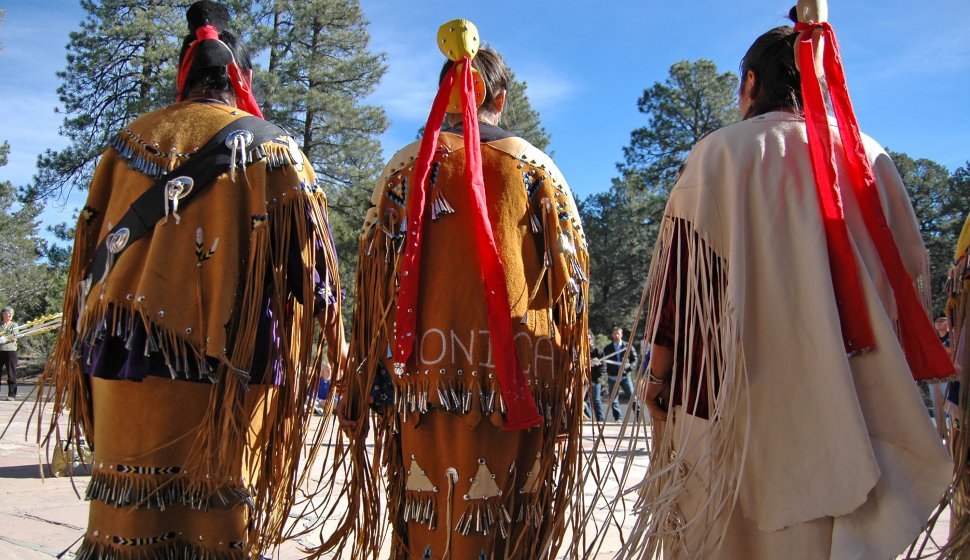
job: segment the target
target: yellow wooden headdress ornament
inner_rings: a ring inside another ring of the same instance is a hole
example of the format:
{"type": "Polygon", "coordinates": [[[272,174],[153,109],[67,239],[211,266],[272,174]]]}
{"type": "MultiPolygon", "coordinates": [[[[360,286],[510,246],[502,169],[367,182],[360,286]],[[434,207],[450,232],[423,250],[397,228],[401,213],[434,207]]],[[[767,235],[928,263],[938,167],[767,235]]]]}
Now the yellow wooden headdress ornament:
{"type": "MultiPolygon", "coordinates": [[[[480,43],[478,29],[471,21],[464,19],[454,19],[442,25],[439,29],[437,35],[437,44],[442,53],[450,60],[457,64],[461,64],[466,55],[471,60],[478,54],[480,43]]],[[[461,103],[461,84],[457,82],[451,91],[447,109],[448,113],[458,113],[462,112],[461,103]]],[[[476,101],[476,105],[480,106],[484,102],[486,95],[485,83],[476,69],[472,68],[476,101]]]]}

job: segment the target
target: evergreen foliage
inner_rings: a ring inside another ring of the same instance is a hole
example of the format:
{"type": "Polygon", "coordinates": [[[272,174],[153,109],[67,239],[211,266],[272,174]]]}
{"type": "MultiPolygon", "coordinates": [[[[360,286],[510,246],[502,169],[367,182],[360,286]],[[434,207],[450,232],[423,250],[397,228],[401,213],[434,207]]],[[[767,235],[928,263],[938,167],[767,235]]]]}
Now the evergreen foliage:
{"type": "Polygon", "coordinates": [[[665,197],[633,192],[623,180],[616,178],[608,191],[592,194],[579,202],[579,209],[590,249],[591,275],[589,310],[589,324],[594,333],[609,334],[614,326],[621,326],[627,333],[632,329],[652,251],[652,241],[656,236],[658,225],[655,221],[663,213],[665,197]]]}
{"type": "Polygon", "coordinates": [[[624,162],[617,166],[625,179],[631,186],[653,193],[667,194],[675,181],[677,171],[692,147],[706,134],[738,120],[737,98],[738,78],[733,72],[720,73],[713,61],[702,59],[695,62],[681,61],[670,67],[668,78],[663,82],[658,82],[646,89],[638,102],[638,110],[647,116],[647,125],[632,131],[630,145],[624,148],[624,162]]]}
{"type": "Polygon", "coordinates": [[[502,116],[501,127],[526,140],[539,149],[551,156],[553,155],[549,150],[551,139],[549,134],[542,125],[539,113],[532,106],[527,94],[527,82],[516,79],[514,73],[512,73],[507,92],[505,107],[502,116]]]}
{"type": "Polygon", "coordinates": [[[970,163],[951,174],[944,166],[925,158],[915,159],[905,153],[889,152],[904,182],[915,212],[923,240],[929,253],[931,285],[933,298],[932,312],[937,315],[943,312],[946,299],[944,288],[952,264],[957,243],[964,221],[970,212],[970,163]]]}
{"type": "Polygon", "coordinates": [[[732,72],[720,73],[713,62],[702,59],[695,62],[681,61],[670,67],[668,78],[645,89],[637,107],[647,118],[646,125],[632,131],[630,144],[623,149],[624,161],[616,165],[621,176],[614,178],[608,192],[588,196],[579,206],[591,249],[590,324],[595,333],[609,332],[614,325],[628,330],[632,328],[667,197],[676,179],[677,172],[694,144],[705,135],[738,119],[736,100],[738,79],[732,72]]]}

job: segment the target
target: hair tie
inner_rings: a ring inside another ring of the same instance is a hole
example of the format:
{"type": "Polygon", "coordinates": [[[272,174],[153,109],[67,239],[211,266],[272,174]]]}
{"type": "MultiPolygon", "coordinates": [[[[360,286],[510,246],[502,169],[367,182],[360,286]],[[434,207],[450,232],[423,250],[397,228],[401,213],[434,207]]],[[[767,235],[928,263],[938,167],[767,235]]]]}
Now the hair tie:
{"type": "Polygon", "coordinates": [[[210,24],[206,24],[196,29],[197,42],[208,40],[219,40],[219,30],[214,26],[210,24]]]}

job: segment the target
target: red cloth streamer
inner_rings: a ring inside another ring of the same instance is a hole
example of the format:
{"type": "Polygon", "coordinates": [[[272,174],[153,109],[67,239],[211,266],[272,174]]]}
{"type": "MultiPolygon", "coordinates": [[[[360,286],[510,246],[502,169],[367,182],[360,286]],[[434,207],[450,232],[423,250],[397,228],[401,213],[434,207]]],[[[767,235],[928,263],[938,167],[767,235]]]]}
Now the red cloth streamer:
{"type": "Polygon", "coordinates": [[[248,76],[244,77],[241,72],[236,63],[233,62],[229,64],[227,69],[236,99],[236,106],[241,109],[257,117],[263,118],[263,115],[256,101],[250,86],[252,75],[252,70],[249,71],[248,76]]]}
{"type": "MultiPolygon", "coordinates": [[[[263,118],[263,116],[250,87],[251,73],[244,77],[234,60],[234,56],[230,51],[233,60],[228,66],[227,71],[236,99],[236,106],[253,115],[263,118]]],[[[192,66],[195,56],[195,52],[198,46],[202,41],[209,40],[220,41],[218,29],[211,25],[204,25],[196,29],[196,40],[192,42],[186,52],[178,71],[177,81],[178,101],[182,101],[184,85],[192,66]]],[[[222,45],[228,50],[228,45],[222,45]]]]}
{"type": "Polygon", "coordinates": [[[397,300],[395,361],[398,371],[405,366],[413,351],[417,318],[416,308],[420,267],[420,255],[425,213],[429,210],[426,190],[432,161],[445,115],[450,93],[457,80],[456,74],[460,66],[464,142],[466,155],[465,179],[472,191],[473,224],[475,241],[486,294],[486,309],[497,379],[506,408],[503,429],[508,431],[525,429],[539,425],[542,421],[524,375],[514,343],[506,279],[488,213],[484,188],[479,130],[471,58],[465,57],[462,62],[453,65],[442,81],[427,122],[415,166],[412,190],[407,203],[408,230],[401,270],[400,287],[397,300]]]}
{"type": "Polygon", "coordinates": [[[805,32],[799,37],[799,58],[805,118],[814,172],[825,221],[833,279],[846,348],[850,352],[873,346],[871,330],[859,284],[857,267],[848,238],[841,209],[841,196],[835,171],[832,135],[815,67],[812,36],[816,32],[824,43],[823,68],[839,131],[848,176],[869,234],[872,239],[891,285],[898,312],[898,334],[912,374],[917,381],[939,380],[951,376],[956,370],[935,332],[902,260],[882,208],[874,177],[848,93],[838,46],[832,26],[824,23],[798,23],[794,29],[805,32]]]}

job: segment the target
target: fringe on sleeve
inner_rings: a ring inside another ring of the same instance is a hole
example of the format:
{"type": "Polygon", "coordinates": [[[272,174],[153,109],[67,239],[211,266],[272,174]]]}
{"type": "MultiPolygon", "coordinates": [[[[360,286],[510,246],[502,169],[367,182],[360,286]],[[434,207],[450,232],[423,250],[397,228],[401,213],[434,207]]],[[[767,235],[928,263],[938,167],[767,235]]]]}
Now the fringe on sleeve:
{"type": "Polygon", "coordinates": [[[937,412],[942,416],[938,421],[943,421],[948,445],[954,461],[954,470],[950,486],[931,516],[922,534],[916,539],[907,552],[906,558],[938,558],[942,560],[960,560],[970,555],[970,433],[967,429],[967,420],[970,416],[970,384],[966,375],[970,368],[970,352],[968,348],[970,333],[970,270],[968,258],[970,246],[970,217],[963,227],[956,251],[955,262],[949,273],[945,289],[947,293],[946,315],[950,325],[950,354],[955,363],[959,385],[957,393],[957,402],[947,401],[945,409],[937,412]],[[949,532],[945,541],[939,543],[932,533],[949,509],[949,532]]]}
{"type": "MultiPolygon", "coordinates": [[[[640,414],[632,405],[623,422],[616,443],[609,443],[599,434],[597,449],[610,446],[611,458],[588,474],[601,487],[618,485],[617,495],[603,497],[609,501],[607,521],[598,528],[598,541],[608,534],[618,533],[624,544],[619,557],[626,559],[649,559],[667,556],[697,558],[709,557],[723,540],[729,518],[737,502],[740,478],[748,441],[746,386],[747,381],[740,334],[727,289],[728,263],[713,251],[688,221],[665,217],[657,240],[637,322],[645,308],[645,340],[671,348],[674,355],[667,421],[652,423],[645,407],[640,414]],[[641,480],[637,480],[632,467],[646,437],[649,465],[641,480]],[[636,498],[631,510],[626,497],[632,492],[636,498]]],[[[635,395],[646,394],[647,375],[638,377],[635,395]]],[[[594,542],[586,554],[595,553],[599,545],[594,542]]]]}

